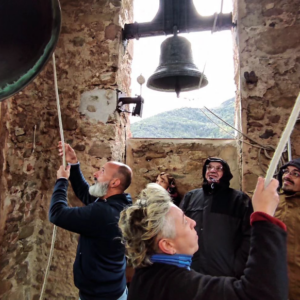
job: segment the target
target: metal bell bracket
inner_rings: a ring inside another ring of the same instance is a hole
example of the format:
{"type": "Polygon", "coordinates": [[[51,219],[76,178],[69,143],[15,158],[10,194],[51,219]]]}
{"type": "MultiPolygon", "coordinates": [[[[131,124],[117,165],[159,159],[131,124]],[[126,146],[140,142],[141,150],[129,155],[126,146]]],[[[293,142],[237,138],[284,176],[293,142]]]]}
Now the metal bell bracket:
{"type": "MultiPolygon", "coordinates": [[[[197,12],[193,2],[193,0],[160,0],[159,5],[159,9],[154,19],[150,22],[125,24],[123,32],[123,40],[127,40],[136,38],[145,37],[173,34],[173,30],[174,26],[177,26],[178,33],[183,33],[203,31],[210,31],[214,23],[215,16],[202,16],[197,12]]],[[[218,15],[216,27],[218,31],[227,30],[236,25],[232,23],[232,13],[225,14],[221,13],[218,15]]]]}
{"type": "Polygon", "coordinates": [[[142,117],[143,107],[144,103],[144,99],[140,96],[134,97],[119,97],[120,90],[119,92],[118,90],[118,100],[117,109],[119,112],[123,112],[132,113],[133,116],[137,116],[142,117]],[[132,112],[126,110],[122,108],[123,105],[127,105],[125,104],[136,104],[132,112]]]}

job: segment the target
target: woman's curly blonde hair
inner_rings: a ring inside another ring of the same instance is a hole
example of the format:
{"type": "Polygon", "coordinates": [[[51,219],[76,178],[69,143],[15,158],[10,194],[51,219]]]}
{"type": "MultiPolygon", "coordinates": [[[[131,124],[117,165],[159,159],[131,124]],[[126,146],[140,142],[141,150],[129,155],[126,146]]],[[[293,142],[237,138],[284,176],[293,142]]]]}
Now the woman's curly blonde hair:
{"type": "Polygon", "coordinates": [[[126,254],[129,263],[134,267],[144,267],[151,264],[150,257],[152,254],[156,253],[158,249],[157,244],[158,240],[163,237],[168,238],[173,238],[175,234],[174,227],[171,220],[166,217],[172,205],[172,201],[167,191],[156,183],[150,183],[141,193],[135,204],[127,208],[121,212],[119,223],[118,223],[123,235],[122,239],[126,249],[126,254]]]}

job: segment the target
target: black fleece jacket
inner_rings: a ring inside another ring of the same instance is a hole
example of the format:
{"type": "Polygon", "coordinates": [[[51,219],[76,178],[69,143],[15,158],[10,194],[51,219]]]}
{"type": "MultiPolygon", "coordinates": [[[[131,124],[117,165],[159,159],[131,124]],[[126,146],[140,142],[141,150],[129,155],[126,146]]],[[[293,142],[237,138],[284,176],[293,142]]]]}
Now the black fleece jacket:
{"type": "Polygon", "coordinates": [[[120,194],[109,197],[106,201],[90,196],[89,191],[89,186],[81,173],[79,165],[73,165],[71,168],[71,174],[70,179],[74,191],[76,195],[86,206],[82,207],[68,207],[67,198],[68,181],[64,179],[57,180],[52,197],[49,212],[49,218],[52,223],[67,230],[80,234],[74,266],[74,282],[80,293],[81,300],[116,300],[121,296],[126,287],[125,268],[126,270],[125,249],[120,240],[121,234],[118,228],[118,222],[120,213],[124,208],[132,203],[130,195],[126,194],[120,194]]]}
{"type": "Polygon", "coordinates": [[[287,300],[288,296],[288,286],[286,244],[286,232],[278,226],[266,221],[257,221],[253,223],[250,254],[244,272],[243,276],[239,279],[231,277],[215,277],[198,273],[193,270],[190,271],[184,268],[160,263],[155,263],[149,267],[137,268],[129,289],[128,300],[287,300]]]}

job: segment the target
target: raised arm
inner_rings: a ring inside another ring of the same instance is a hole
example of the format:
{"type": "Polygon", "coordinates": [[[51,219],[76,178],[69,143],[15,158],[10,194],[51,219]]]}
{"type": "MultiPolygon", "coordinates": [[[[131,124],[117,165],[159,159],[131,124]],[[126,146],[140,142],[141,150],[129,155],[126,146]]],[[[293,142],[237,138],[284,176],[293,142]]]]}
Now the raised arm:
{"type": "Polygon", "coordinates": [[[80,165],[79,163],[71,166],[70,179],[69,177],[74,192],[77,198],[78,198],[86,205],[87,205],[94,202],[97,198],[93,196],[90,195],[89,190],[89,185],[86,181],[80,169],[80,165]]]}
{"type": "MultiPolygon", "coordinates": [[[[71,164],[70,181],[72,185],[73,190],[77,198],[81,200],[85,205],[87,205],[94,202],[97,198],[90,195],[89,192],[89,185],[86,181],[80,169],[80,165],[77,158],[76,154],[74,150],[69,144],[65,143],[65,154],[67,163],[71,164]]],[[[62,144],[63,143],[59,142],[58,147],[59,151],[59,155],[62,156],[63,154],[62,144]]]]}
{"type": "Polygon", "coordinates": [[[217,277],[196,273],[197,277],[191,273],[191,278],[183,282],[186,291],[185,299],[194,300],[204,299],[207,300],[252,300],[256,299],[261,300],[288,300],[288,286],[287,265],[286,260],[287,256],[286,251],[286,231],[272,222],[277,219],[270,217],[270,220],[265,214],[257,212],[252,215],[253,219],[250,254],[244,270],[244,274],[240,279],[231,277],[217,277]]]}
{"type": "Polygon", "coordinates": [[[62,165],[57,173],[58,180],[56,182],[52,196],[49,211],[49,221],[58,226],[67,230],[81,234],[92,236],[95,231],[92,216],[93,212],[91,206],[79,207],[69,207],[67,201],[67,197],[68,181],[70,166],[67,166],[66,171],[62,165]]]}
{"type": "Polygon", "coordinates": [[[213,300],[217,299],[222,300],[248,300],[253,299],[276,300],[284,300],[288,299],[288,287],[286,237],[287,238],[285,225],[280,221],[273,217],[278,201],[278,196],[276,191],[278,184],[277,180],[273,179],[266,189],[264,186],[264,179],[260,177],[252,201],[254,212],[251,216],[252,231],[251,236],[251,244],[249,257],[243,274],[240,279],[229,277],[216,277],[206,276],[198,274],[198,278],[194,277],[187,289],[196,289],[193,297],[189,298],[194,300],[199,299],[213,300]],[[204,298],[199,297],[200,295],[204,298]]]}
{"type": "Polygon", "coordinates": [[[288,298],[288,280],[287,269],[286,230],[285,225],[280,221],[273,217],[277,206],[279,202],[279,197],[277,193],[278,181],[273,179],[265,189],[264,184],[264,178],[259,178],[252,201],[254,212],[251,217],[252,231],[250,255],[243,275],[240,280],[234,282],[234,287],[238,295],[245,295],[248,299],[284,300],[288,298]]]}

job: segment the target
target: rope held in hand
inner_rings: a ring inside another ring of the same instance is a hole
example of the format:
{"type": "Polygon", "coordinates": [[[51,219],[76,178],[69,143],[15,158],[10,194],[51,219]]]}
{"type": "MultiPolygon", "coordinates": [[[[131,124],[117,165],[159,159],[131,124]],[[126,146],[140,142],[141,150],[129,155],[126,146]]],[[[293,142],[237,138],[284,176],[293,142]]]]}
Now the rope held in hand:
{"type": "MultiPolygon", "coordinates": [[[[52,58],[53,64],[54,82],[55,88],[55,92],[57,104],[58,117],[59,123],[60,133],[61,143],[62,141],[63,156],[62,161],[63,159],[63,165],[65,169],[66,166],[65,155],[64,138],[62,121],[60,105],[57,80],[56,66],[55,59],[55,55],[53,52],[52,58]]],[[[50,250],[47,267],[46,268],[44,280],[39,300],[42,300],[43,298],[46,286],[50,268],[51,263],[53,255],[55,242],[56,239],[57,227],[58,226],[54,225],[53,229],[51,245],[50,250]]]]}

